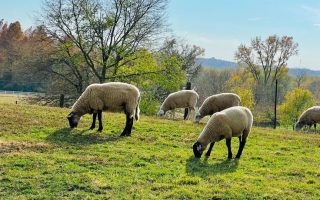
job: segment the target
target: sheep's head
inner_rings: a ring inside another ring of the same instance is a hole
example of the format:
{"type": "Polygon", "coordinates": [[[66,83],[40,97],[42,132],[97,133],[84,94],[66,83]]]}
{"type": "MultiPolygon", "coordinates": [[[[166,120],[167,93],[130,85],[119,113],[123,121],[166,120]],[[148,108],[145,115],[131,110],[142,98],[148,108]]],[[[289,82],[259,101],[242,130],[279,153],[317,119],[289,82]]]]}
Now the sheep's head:
{"type": "Polygon", "coordinates": [[[196,158],[200,158],[205,148],[203,147],[201,143],[197,141],[197,142],[194,143],[193,147],[193,151],[196,158]]]}
{"type": "Polygon", "coordinates": [[[163,117],[165,113],[164,110],[160,110],[158,113],[158,116],[163,117]]]}
{"type": "Polygon", "coordinates": [[[81,116],[78,114],[74,112],[71,112],[67,117],[67,118],[69,122],[70,128],[74,128],[77,127],[78,124],[80,120],[81,116]]]}
{"type": "Polygon", "coordinates": [[[195,118],[195,122],[198,123],[199,123],[202,118],[200,114],[201,113],[196,113],[195,118]]]}
{"type": "Polygon", "coordinates": [[[199,123],[202,118],[201,114],[200,113],[198,108],[196,108],[195,113],[195,119],[194,119],[196,123],[199,123]]]}
{"type": "Polygon", "coordinates": [[[305,125],[301,122],[297,122],[294,127],[295,130],[298,131],[301,129],[303,129],[301,128],[305,125]]]}

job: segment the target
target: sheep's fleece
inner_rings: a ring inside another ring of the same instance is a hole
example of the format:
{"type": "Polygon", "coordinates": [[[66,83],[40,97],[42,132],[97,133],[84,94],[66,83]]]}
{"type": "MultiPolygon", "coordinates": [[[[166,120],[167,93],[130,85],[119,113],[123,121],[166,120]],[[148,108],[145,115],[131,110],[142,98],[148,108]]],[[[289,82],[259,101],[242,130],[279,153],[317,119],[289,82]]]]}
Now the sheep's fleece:
{"type": "Polygon", "coordinates": [[[313,106],[304,111],[299,118],[297,123],[295,125],[295,130],[300,130],[303,126],[307,125],[310,126],[314,124],[315,126],[315,124],[320,122],[320,106],[313,106]]]}
{"type": "Polygon", "coordinates": [[[240,97],[236,94],[232,93],[223,93],[219,94],[213,95],[205,99],[205,100],[199,109],[196,116],[196,121],[200,121],[200,119],[208,115],[212,115],[213,113],[218,112],[227,108],[234,106],[239,106],[241,101],[240,97]]]}
{"type": "Polygon", "coordinates": [[[251,112],[248,108],[240,106],[234,106],[236,107],[231,107],[219,112],[217,112],[211,116],[211,117],[204,128],[197,141],[201,143],[205,149],[208,144],[212,142],[216,142],[221,140],[225,138],[237,137],[243,134],[248,135],[251,129],[253,121],[253,117],[251,112]]]}
{"type": "Polygon", "coordinates": [[[182,91],[175,92],[170,94],[164,101],[160,108],[159,114],[161,115],[165,114],[168,110],[172,110],[178,108],[195,108],[197,101],[199,97],[197,93],[193,90],[180,90],[182,91]]]}
{"type": "Polygon", "coordinates": [[[82,115],[88,113],[99,110],[115,112],[124,110],[129,113],[132,118],[135,114],[135,110],[139,102],[140,94],[139,90],[133,85],[125,83],[117,82],[112,82],[110,83],[96,84],[92,84],[86,88],[86,89],[75,103],[71,110],[82,115]]]}

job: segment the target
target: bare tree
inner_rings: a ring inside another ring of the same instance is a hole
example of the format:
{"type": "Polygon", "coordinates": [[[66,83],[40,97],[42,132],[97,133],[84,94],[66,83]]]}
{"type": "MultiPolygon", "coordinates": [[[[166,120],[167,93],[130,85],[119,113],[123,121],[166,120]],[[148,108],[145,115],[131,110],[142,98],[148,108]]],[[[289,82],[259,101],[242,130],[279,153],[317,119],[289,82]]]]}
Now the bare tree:
{"type": "Polygon", "coordinates": [[[187,80],[189,81],[196,76],[199,72],[201,68],[201,64],[197,64],[195,59],[199,56],[204,54],[205,50],[202,48],[195,45],[190,45],[176,39],[166,39],[164,43],[160,50],[160,52],[162,52],[168,56],[175,56],[182,63],[181,65],[181,69],[185,71],[186,71],[187,80]]]}
{"type": "Polygon", "coordinates": [[[295,82],[298,88],[300,88],[305,81],[306,81],[307,77],[306,72],[302,72],[298,74],[297,74],[294,80],[295,80],[295,82]]]}
{"type": "Polygon", "coordinates": [[[225,92],[229,92],[229,87],[227,83],[228,81],[231,77],[233,73],[233,71],[228,69],[219,70],[215,69],[209,69],[203,68],[193,80],[193,84],[196,88],[197,92],[198,93],[200,97],[198,105],[199,104],[200,106],[202,102],[209,96],[220,93],[225,92]]]}
{"type": "Polygon", "coordinates": [[[287,36],[279,37],[275,35],[269,37],[263,42],[259,36],[251,40],[251,46],[247,46],[243,44],[239,45],[237,52],[235,53],[235,57],[238,62],[246,64],[247,68],[251,73],[257,82],[258,83],[264,85],[270,84],[273,85],[276,79],[282,76],[282,74],[286,72],[285,68],[290,57],[298,54],[298,44],[294,42],[292,37],[287,36]]]}
{"type": "MultiPolygon", "coordinates": [[[[64,44],[66,39],[72,43],[77,48],[83,59],[86,67],[99,82],[103,82],[116,79],[119,67],[125,66],[128,61],[127,59],[133,55],[139,49],[147,46],[149,42],[156,38],[163,29],[164,25],[164,18],[167,4],[167,0],[72,0],[60,0],[54,1],[46,0],[44,6],[43,15],[41,19],[51,37],[58,43],[64,44]]],[[[77,74],[75,69],[73,75],[77,74]]]]}

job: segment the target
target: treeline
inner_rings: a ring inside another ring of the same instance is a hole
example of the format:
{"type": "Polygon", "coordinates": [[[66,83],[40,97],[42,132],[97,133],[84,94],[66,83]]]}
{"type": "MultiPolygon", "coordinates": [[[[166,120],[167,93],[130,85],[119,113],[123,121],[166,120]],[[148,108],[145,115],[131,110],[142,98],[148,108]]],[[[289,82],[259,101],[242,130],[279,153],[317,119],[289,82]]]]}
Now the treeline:
{"type": "Polygon", "coordinates": [[[204,53],[204,49],[187,43],[172,36],[168,37],[168,26],[166,20],[167,0],[121,0],[105,1],[83,0],[57,0],[55,1],[44,1],[42,13],[38,16],[39,26],[22,31],[20,22],[8,23],[3,20],[0,21],[0,89],[45,92],[49,94],[64,94],[78,97],[90,83],[120,81],[136,84],[141,89],[143,96],[141,106],[145,113],[154,114],[163,98],[171,92],[181,89],[187,81],[191,81],[200,95],[200,104],[207,96],[222,92],[234,92],[242,97],[242,103],[259,114],[255,116],[256,121],[270,123],[274,120],[272,106],[275,100],[275,81],[279,82],[278,95],[279,109],[284,117],[280,118],[280,123],[290,125],[307,106],[313,105],[320,99],[318,78],[307,77],[303,74],[296,77],[288,76],[287,60],[298,54],[298,44],[289,36],[281,36],[273,35],[263,39],[259,37],[253,38],[249,44],[240,44],[235,53],[235,57],[240,69],[233,71],[224,70],[220,71],[204,69],[200,72],[202,66],[196,64],[195,59],[204,53]]]}
{"type": "MultiPolygon", "coordinates": [[[[265,126],[272,126],[274,118],[274,116],[275,85],[272,85],[266,89],[259,90],[261,87],[254,79],[250,72],[246,67],[238,67],[238,69],[221,69],[203,68],[193,80],[193,84],[200,96],[200,105],[204,100],[205,98],[213,94],[225,92],[233,92],[237,94],[241,97],[243,105],[253,110],[255,117],[255,121],[256,125],[265,126]]],[[[312,77],[305,74],[300,74],[297,76],[290,76],[286,71],[278,80],[278,125],[289,127],[291,128],[298,118],[301,113],[306,109],[312,106],[317,105],[320,101],[320,77],[312,77]]]]}
{"type": "Polygon", "coordinates": [[[167,0],[126,1],[122,0],[106,1],[109,2],[86,0],[59,0],[57,1],[44,1],[42,14],[38,16],[39,26],[22,31],[19,21],[9,24],[2,20],[0,26],[0,74],[1,80],[0,89],[32,91],[42,91],[53,94],[66,94],[78,96],[90,83],[116,81],[124,81],[133,83],[143,90],[152,94],[158,98],[164,95],[181,88],[185,82],[195,76],[200,69],[200,65],[195,65],[195,58],[205,52],[202,48],[190,45],[172,36],[168,37],[167,26],[165,16],[167,4],[167,0]]]}

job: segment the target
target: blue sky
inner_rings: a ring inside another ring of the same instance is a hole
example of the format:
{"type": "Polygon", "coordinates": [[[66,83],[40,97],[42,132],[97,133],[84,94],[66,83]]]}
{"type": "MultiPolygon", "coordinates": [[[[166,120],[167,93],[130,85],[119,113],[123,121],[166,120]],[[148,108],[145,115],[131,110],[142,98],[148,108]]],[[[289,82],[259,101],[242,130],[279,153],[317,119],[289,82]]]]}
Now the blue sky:
{"type": "MultiPolygon", "coordinates": [[[[206,49],[205,57],[214,57],[233,61],[235,51],[240,43],[248,44],[251,38],[258,36],[264,38],[270,35],[276,34],[280,36],[285,35],[293,36],[295,41],[299,43],[299,55],[289,60],[289,67],[302,66],[307,66],[308,68],[320,70],[320,0],[213,0],[170,0],[167,18],[171,29],[173,33],[189,43],[197,45],[206,49]]],[[[7,22],[12,22],[19,20],[24,28],[31,26],[35,20],[35,15],[41,8],[41,4],[42,0],[0,0],[0,18],[4,18],[7,22]]]]}

